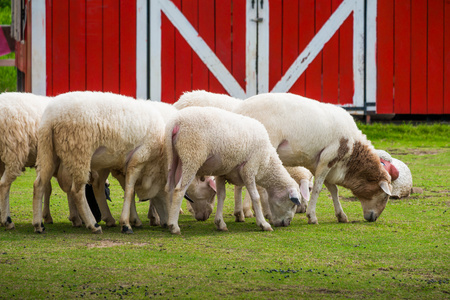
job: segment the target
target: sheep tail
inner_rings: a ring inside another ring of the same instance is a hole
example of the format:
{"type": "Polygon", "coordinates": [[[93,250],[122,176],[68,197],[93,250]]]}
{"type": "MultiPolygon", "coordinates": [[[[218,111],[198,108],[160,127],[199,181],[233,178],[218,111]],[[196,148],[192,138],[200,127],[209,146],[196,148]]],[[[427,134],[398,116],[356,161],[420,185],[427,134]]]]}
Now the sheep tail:
{"type": "Polygon", "coordinates": [[[168,189],[168,193],[174,190],[177,184],[179,184],[181,180],[181,172],[182,168],[181,161],[178,155],[177,151],[175,147],[175,143],[179,132],[180,127],[178,124],[173,127],[171,134],[170,146],[168,148],[170,149],[169,160],[169,171],[167,183],[168,189]]]}
{"type": "Polygon", "coordinates": [[[54,149],[53,136],[53,132],[52,128],[49,124],[41,123],[38,133],[38,141],[36,167],[37,172],[40,172],[42,168],[50,168],[53,170],[55,169],[56,161],[56,155],[54,149]]]}

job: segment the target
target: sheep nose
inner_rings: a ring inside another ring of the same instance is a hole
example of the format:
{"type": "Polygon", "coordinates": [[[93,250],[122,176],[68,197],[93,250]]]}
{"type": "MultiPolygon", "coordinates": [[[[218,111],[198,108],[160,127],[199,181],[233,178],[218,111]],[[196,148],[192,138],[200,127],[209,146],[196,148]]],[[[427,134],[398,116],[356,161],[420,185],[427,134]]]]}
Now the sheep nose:
{"type": "Polygon", "coordinates": [[[376,221],[378,216],[372,211],[371,210],[370,215],[366,215],[364,216],[367,221],[372,222],[376,221]]]}
{"type": "Polygon", "coordinates": [[[197,213],[195,219],[196,217],[197,221],[206,221],[208,219],[209,215],[209,214],[205,212],[206,213],[197,213]]]}

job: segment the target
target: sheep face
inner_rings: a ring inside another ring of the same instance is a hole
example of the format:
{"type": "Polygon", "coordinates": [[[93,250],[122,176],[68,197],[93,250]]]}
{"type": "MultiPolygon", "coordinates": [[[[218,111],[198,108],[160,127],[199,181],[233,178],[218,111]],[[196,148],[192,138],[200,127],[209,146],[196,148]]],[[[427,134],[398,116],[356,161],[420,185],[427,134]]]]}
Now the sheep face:
{"type": "Polygon", "coordinates": [[[357,195],[361,203],[363,210],[365,220],[372,222],[376,221],[381,214],[385,208],[392,190],[391,185],[386,181],[380,181],[378,185],[377,192],[373,193],[371,198],[366,198],[363,196],[359,196],[357,195]]]}
{"type": "Polygon", "coordinates": [[[297,205],[300,205],[300,195],[297,187],[293,187],[286,190],[276,191],[272,190],[268,190],[269,198],[269,204],[271,212],[272,213],[270,222],[276,227],[289,226],[295,214],[297,209],[297,205]]]}
{"type": "Polygon", "coordinates": [[[212,212],[214,207],[214,200],[216,193],[216,188],[214,178],[211,176],[203,176],[199,177],[196,177],[188,188],[186,192],[187,196],[194,202],[190,203],[193,210],[193,214],[196,220],[200,221],[204,221],[208,219],[212,212]]]}

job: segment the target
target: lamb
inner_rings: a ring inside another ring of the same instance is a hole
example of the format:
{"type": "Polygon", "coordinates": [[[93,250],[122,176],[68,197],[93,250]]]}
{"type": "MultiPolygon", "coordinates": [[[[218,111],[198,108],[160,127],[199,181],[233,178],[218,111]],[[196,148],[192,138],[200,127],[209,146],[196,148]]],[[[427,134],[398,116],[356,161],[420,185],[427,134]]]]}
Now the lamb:
{"type": "Polygon", "coordinates": [[[288,226],[295,213],[295,205],[299,205],[299,188],[297,183],[291,178],[279,159],[275,150],[271,145],[265,128],[261,123],[253,119],[216,108],[210,107],[188,107],[178,112],[176,116],[167,123],[165,137],[166,149],[170,150],[167,155],[169,170],[166,188],[170,196],[171,202],[168,224],[171,233],[180,234],[178,223],[179,210],[183,196],[190,183],[194,180],[195,176],[216,175],[217,196],[218,200],[215,222],[217,229],[222,231],[227,230],[223,217],[223,206],[225,198],[225,180],[237,186],[246,186],[255,207],[256,224],[264,230],[271,231],[271,226],[263,217],[261,210],[257,204],[260,198],[256,189],[256,184],[260,185],[268,191],[274,226],[288,226]]]}
{"type": "Polygon", "coordinates": [[[401,161],[395,158],[391,157],[390,154],[383,150],[376,150],[377,154],[385,165],[390,164],[389,169],[392,169],[392,193],[391,198],[402,198],[407,197],[411,194],[413,186],[413,182],[411,172],[407,165],[401,161]]]}
{"type": "MultiPolygon", "coordinates": [[[[310,191],[313,186],[313,176],[311,172],[305,168],[301,167],[286,167],[286,169],[292,178],[299,184],[301,192],[301,205],[297,207],[296,213],[302,213],[306,212],[307,204],[309,200],[310,191]]],[[[246,218],[253,217],[251,202],[251,200],[248,193],[245,196],[243,204],[243,210],[239,212],[239,208],[235,204],[235,210],[234,214],[236,217],[236,221],[244,221],[244,215],[246,218]]],[[[260,196],[261,202],[261,207],[265,218],[271,220],[271,215],[270,208],[268,204],[268,197],[267,193],[263,188],[258,186],[257,188],[260,196]]]]}
{"type": "Polygon", "coordinates": [[[339,222],[349,222],[339,202],[337,185],[343,186],[351,190],[361,202],[365,219],[371,222],[376,221],[384,209],[391,193],[391,177],[383,167],[371,144],[357,127],[351,115],[342,108],[330,104],[326,104],[289,93],[270,93],[257,95],[249,98],[242,102],[233,112],[241,114],[257,119],[267,128],[271,143],[277,150],[278,155],[285,166],[304,166],[312,172],[315,178],[310,200],[307,210],[308,223],[313,224],[318,224],[315,209],[318,197],[323,184],[327,187],[332,196],[336,216],[339,222]]]}
{"type": "MultiPolygon", "coordinates": [[[[159,173],[164,169],[165,160],[160,158],[163,153],[164,122],[159,112],[152,106],[151,102],[108,93],[92,92],[71,92],[57,96],[47,107],[42,117],[38,135],[37,177],[34,183],[33,212],[33,225],[36,232],[43,232],[41,206],[44,187],[50,180],[59,161],[66,167],[72,179],[70,194],[86,227],[94,233],[102,233],[101,228],[96,222],[87,205],[84,193],[84,186],[88,182],[91,169],[102,175],[112,169],[121,171],[125,175],[124,190],[125,188],[124,203],[120,223],[122,232],[132,233],[130,222],[130,210],[135,190],[139,198],[155,198],[165,185],[165,176],[159,173]]],[[[167,201],[155,201],[155,206],[163,224],[167,222],[167,201]]]]}

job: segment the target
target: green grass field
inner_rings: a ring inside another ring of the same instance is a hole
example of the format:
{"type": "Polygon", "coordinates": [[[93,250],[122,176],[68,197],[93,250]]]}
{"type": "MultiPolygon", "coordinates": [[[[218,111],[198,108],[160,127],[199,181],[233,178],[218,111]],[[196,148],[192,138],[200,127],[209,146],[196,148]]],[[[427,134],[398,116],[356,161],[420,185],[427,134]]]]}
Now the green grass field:
{"type": "MultiPolygon", "coordinates": [[[[147,220],[148,203],[138,203],[137,208],[144,226],[132,235],[120,234],[120,227],[106,228],[102,221],[103,235],[93,235],[85,228],[73,228],[68,220],[67,198],[54,183],[51,206],[54,223],[46,225],[47,234],[35,235],[32,225],[32,185],[35,175],[34,170],[28,170],[11,186],[11,200],[12,216],[17,228],[9,232],[0,227],[0,299],[86,298],[91,299],[153,298],[206,299],[366,299],[450,299],[450,183],[450,158],[449,125],[418,126],[402,125],[359,125],[377,148],[388,149],[393,156],[407,163],[413,174],[414,186],[424,189],[424,194],[414,194],[406,199],[390,200],[381,217],[374,223],[364,221],[361,205],[348,190],[341,189],[341,203],[351,223],[341,224],[336,222],[332,202],[326,190],[322,190],[317,207],[318,225],[308,225],[305,214],[297,214],[289,228],[275,228],[273,232],[261,232],[252,218],[243,223],[234,223],[232,188],[228,188],[224,214],[229,232],[217,232],[213,223],[214,214],[205,222],[198,222],[189,214],[180,215],[181,236],[172,236],[168,229],[149,226],[147,220]]],[[[121,212],[123,192],[114,178],[110,178],[113,203],[109,205],[117,221],[121,212]]]]}

